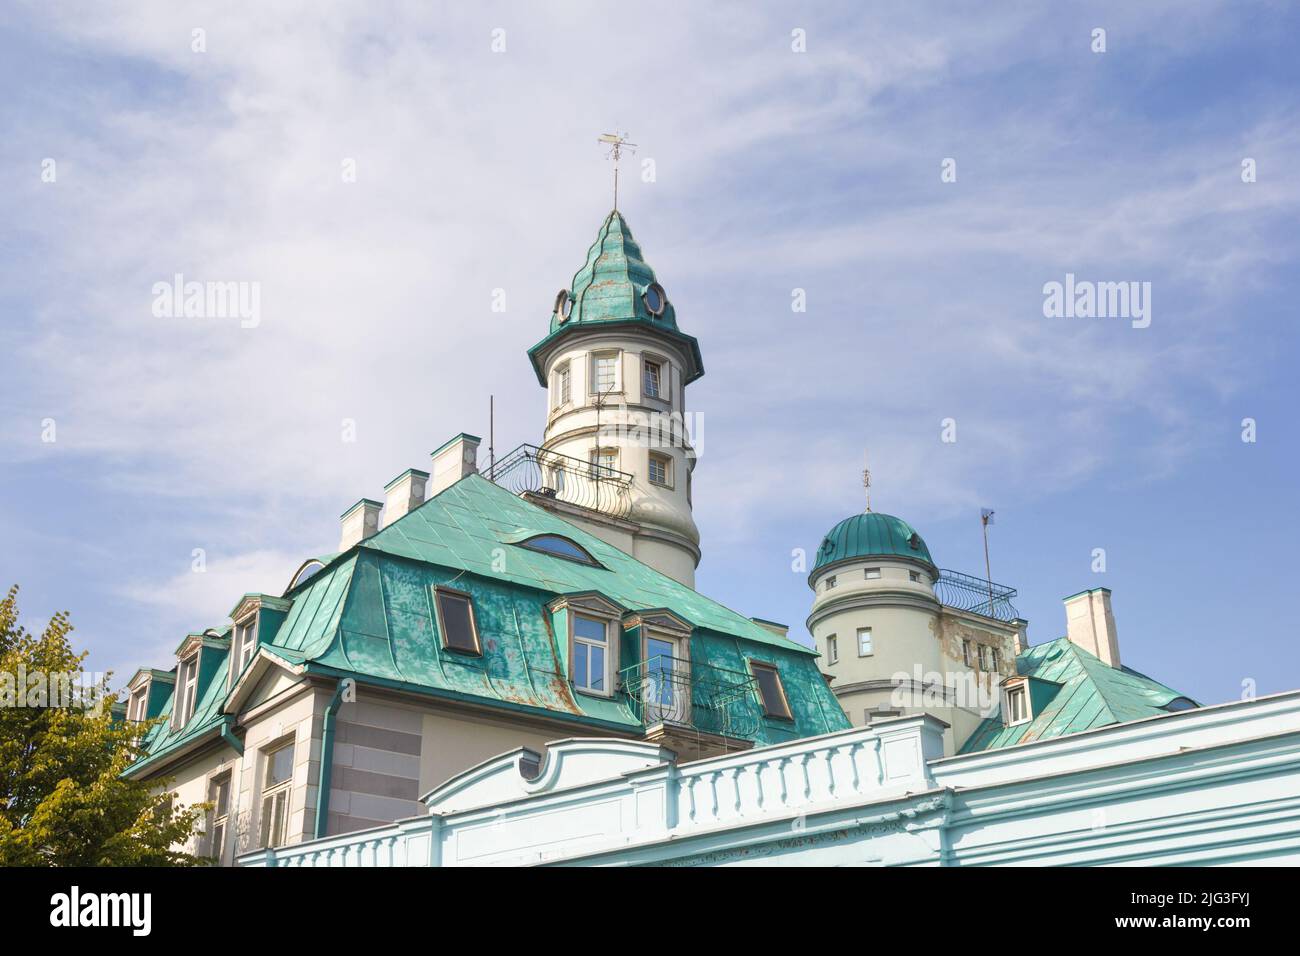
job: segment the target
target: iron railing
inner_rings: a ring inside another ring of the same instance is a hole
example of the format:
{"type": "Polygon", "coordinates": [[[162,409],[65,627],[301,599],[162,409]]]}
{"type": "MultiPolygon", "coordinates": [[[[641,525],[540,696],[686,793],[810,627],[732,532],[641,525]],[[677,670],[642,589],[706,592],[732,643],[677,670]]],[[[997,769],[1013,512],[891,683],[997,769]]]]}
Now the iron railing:
{"type": "Polygon", "coordinates": [[[644,662],[625,668],[620,672],[622,689],[628,695],[624,705],[632,718],[648,728],[657,724],[675,725],[706,733],[738,738],[752,737],[758,730],[754,677],[748,674],[669,656],[656,656],[644,662]]]}
{"type": "Polygon", "coordinates": [[[941,568],[935,584],[935,592],[941,604],[1002,621],[1011,621],[1021,617],[1011,600],[1018,595],[1015,589],[963,573],[941,568]]]}
{"type": "Polygon", "coordinates": [[[528,444],[522,444],[491,465],[487,474],[494,482],[516,494],[530,494],[563,502],[619,518],[625,518],[630,514],[632,475],[593,461],[586,461],[528,444]]]}

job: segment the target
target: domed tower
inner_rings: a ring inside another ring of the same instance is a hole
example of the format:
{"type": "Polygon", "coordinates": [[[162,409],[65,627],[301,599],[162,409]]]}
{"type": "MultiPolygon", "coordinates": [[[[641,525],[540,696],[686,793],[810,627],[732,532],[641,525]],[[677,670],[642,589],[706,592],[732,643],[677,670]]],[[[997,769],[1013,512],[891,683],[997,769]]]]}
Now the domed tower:
{"type": "Polygon", "coordinates": [[[970,578],[974,611],[944,602],[951,581],[967,577],[939,570],[922,536],[902,518],[868,511],[841,521],[824,537],[808,580],[815,595],[807,625],[822,656],[823,670],[833,679],[832,688],[853,725],[859,726],[892,716],[928,713],[946,722],[945,752],[954,754],[998,699],[1000,681],[1013,673],[1022,623],[1005,597],[1015,593],[990,584],[988,600],[983,597],[984,582],[970,578]]]}
{"type": "Polygon", "coordinates": [[[685,387],[704,374],[697,339],[678,330],[673,302],[646,262],[623,217],[616,209],[605,218],[581,268],[555,298],[548,335],[528,352],[538,378],[549,394],[547,425],[537,459],[544,483],[544,504],[663,573],[691,587],[700,558],[699,533],[692,516],[691,484],[696,458],[686,426],[685,387]]]}

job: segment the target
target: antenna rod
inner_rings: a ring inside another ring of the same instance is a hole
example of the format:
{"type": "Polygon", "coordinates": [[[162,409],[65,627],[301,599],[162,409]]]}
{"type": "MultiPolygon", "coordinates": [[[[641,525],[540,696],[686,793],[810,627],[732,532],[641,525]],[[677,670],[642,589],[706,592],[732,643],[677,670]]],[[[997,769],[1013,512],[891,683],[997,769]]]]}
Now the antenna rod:
{"type": "Polygon", "coordinates": [[[994,616],[994,603],[988,542],[987,529],[993,517],[994,512],[988,509],[983,509],[981,515],[984,549],[986,564],[986,582],[988,586],[989,600],[989,616],[994,616]]]}
{"type": "Polygon", "coordinates": [[[866,497],[866,512],[871,513],[871,500],[870,496],[871,478],[869,467],[865,467],[869,464],[867,450],[864,448],[864,467],[862,477],[862,481],[866,497]]]}
{"type": "Polygon", "coordinates": [[[489,425],[489,454],[490,458],[489,469],[489,479],[495,481],[494,426],[494,395],[490,394],[489,425]]]}

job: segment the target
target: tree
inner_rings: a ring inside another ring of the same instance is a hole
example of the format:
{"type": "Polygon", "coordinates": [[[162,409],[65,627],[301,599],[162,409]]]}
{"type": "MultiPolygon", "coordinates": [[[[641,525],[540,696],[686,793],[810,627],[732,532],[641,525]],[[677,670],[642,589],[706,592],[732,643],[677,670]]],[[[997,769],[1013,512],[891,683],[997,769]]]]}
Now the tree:
{"type": "Polygon", "coordinates": [[[79,675],[88,652],[75,652],[68,636],[73,629],[66,613],[56,614],[37,637],[18,625],[17,586],[0,603],[0,866],[191,866],[205,861],[174,848],[190,839],[206,806],[179,807],[158,781],[147,784],[123,778],[121,773],[142,754],[142,726],[113,718],[116,695],[108,693],[107,678],[74,702],[59,694],[79,675]]]}

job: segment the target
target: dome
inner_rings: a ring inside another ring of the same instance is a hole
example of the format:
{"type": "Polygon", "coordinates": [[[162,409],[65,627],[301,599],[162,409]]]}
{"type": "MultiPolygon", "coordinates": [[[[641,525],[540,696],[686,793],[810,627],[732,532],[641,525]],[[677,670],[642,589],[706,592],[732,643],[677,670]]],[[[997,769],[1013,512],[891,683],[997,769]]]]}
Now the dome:
{"type": "Polygon", "coordinates": [[[934,568],[934,562],[924,540],[905,520],[889,515],[872,512],[867,512],[844,519],[828,532],[818,550],[813,572],[823,567],[850,559],[874,557],[889,557],[909,559],[934,568]]]}

